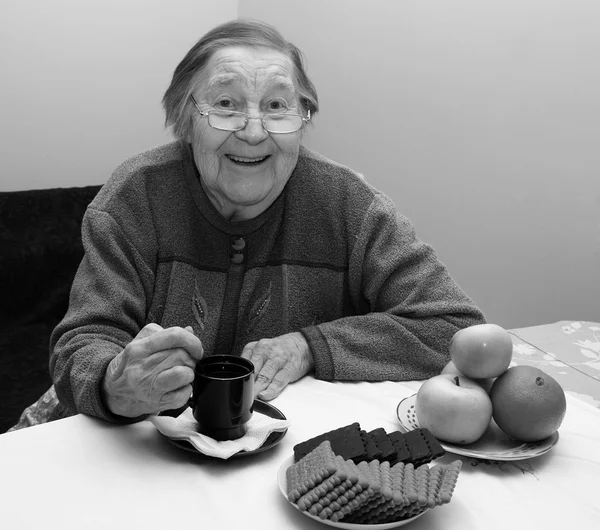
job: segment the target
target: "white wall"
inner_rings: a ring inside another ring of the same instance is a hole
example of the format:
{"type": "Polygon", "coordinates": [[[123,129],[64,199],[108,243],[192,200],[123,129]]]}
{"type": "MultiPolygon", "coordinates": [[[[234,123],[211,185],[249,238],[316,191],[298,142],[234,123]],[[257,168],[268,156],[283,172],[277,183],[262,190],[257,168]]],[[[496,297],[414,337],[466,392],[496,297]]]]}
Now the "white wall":
{"type": "Polygon", "coordinates": [[[368,180],[394,198],[399,210],[412,219],[422,239],[431,243],[465,290],[476,300],[490,321],[511,328],[571,319],[600,320],[600,3],[595,0],[366,0],[240,0],[239,14],[272,22],[306,53],[309,72],[319,91],[321,107],[307,145],[364,173],[368,180]]]}
{"type": "Polygon", "coordinates": [[[161,100],[177,64],[193,44],[215,24],[237,17],[238,0],[1,0],[0,5],[0,160],[1,169],[0,191],[103,184],[117,165],[132,154],[172,140],[165,128],[161,100]]]}
{"type": "Polygon", "coordinates": [[[178,61],[206,30],[239,14],[272,22],[307,54],[309,72],[319,89],[322,109],[307,140],[309,146],[364,173],[369,181],[393,197],[399,209],[413,220],[422,239],[431,243],[459,282],[485,312],[489,320],[510,328],[568,319],[600,320],[600,30],[600,3],[595,0],[141,0],[2,0],[0,7],[0,191],[103,183],[120,162],[134,153],[168,141],[160,101],[178,61]]]}

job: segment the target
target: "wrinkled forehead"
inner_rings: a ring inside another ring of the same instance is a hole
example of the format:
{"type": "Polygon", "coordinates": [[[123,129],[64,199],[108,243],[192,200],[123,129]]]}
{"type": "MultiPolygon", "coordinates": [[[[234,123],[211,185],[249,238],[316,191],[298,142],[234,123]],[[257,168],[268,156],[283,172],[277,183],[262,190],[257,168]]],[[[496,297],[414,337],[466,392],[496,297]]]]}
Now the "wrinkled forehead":
{"type": "Polygon", "coordinates": [[[198,80],[203,90],[213,92],[225,87],[236,86],[250,90],[279,88],[295,94],[297,91],[295,82],[294,67],[291,59],[285,54],[273,49],[262,47],[227,47],[216,51],[200,74],[198,80]]]}

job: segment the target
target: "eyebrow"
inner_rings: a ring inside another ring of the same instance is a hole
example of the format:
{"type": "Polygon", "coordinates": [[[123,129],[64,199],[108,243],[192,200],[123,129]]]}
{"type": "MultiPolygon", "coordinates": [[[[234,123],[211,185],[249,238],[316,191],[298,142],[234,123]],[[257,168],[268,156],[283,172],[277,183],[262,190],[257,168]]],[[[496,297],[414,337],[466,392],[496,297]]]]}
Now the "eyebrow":
{"type": "Polygon", "coordinates": [[[221,73],[215,77],[210,79],[207,86],[208,90],[219,88],[230,85],[237,80],[241,80],[244,78],[238,74],[230,73],[221,73]]]}
{"type": "MultiPolygon", "coordinates": [[[[207,88],[209,91],[229,86],[238,81],[245,83],[246,79],[242,75],[235,73],[221,73],[209,80],[207,88]]],[[[286,90],[294,94],[296,93],[296,88],[293,82],[285,76],[278,75],[273,76],[278,80],[268,89],[281,89],[286,90]]]]}
{"type": "Polygon", "coordinates": [[[288,78],[281,76],[276,76],[279,78],[277,82],[271,87],[270,88],[282,89],[287,90],[293,93],[297,92],[296,91],[296,88],[293,82],[288,79],[288,78]]]}

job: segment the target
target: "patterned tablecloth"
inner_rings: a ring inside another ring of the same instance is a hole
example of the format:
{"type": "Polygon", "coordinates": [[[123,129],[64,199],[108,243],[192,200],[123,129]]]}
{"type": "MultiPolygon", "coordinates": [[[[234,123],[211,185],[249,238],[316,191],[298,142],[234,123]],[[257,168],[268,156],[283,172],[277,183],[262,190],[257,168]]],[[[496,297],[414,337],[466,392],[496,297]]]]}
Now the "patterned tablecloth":
{"type": "Polygon", "coordinates": [[[566,392],[600,409],[600,323],[581,321],[560,321],[551,324],[508,330],[513,341],[513,360],[517,365],[522,364],[536,366],[556,379],[566,392]]]}

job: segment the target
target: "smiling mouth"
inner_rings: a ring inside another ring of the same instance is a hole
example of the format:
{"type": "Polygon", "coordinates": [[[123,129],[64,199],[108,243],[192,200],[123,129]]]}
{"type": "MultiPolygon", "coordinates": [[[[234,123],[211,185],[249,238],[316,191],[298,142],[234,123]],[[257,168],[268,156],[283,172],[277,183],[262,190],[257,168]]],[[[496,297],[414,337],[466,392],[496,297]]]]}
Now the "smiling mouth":
{"type": "Polygon", "coordinates": [[[239,165],[244,165],[249,166],[254,165],[258,165],[262,163],[268,159],[271,156],[269,155],[262,157],[256,157],[252,158],[236,156],[232,155],[225,155],[228,159],[235,163],[239,165]]]}

